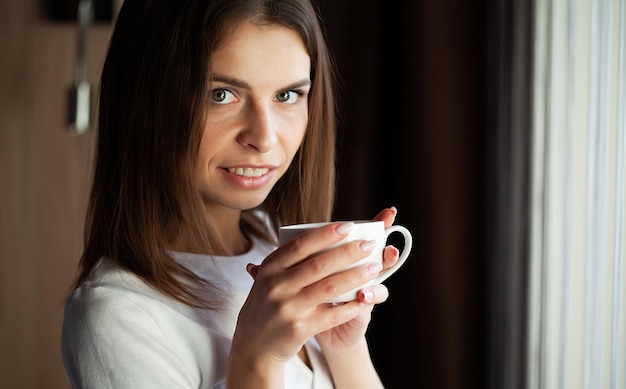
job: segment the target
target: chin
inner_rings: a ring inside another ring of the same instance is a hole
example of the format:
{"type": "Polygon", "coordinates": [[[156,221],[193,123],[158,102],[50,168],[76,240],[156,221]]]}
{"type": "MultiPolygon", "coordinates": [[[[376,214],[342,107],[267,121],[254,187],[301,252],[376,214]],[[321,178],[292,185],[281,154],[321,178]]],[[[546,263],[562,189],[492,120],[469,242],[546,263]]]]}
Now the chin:
{"type": "Polygon", "coordinates": [[[237,202],[233,204],[232,208],[238,209],[242,211],[250,210],[258,207],[263,204],[266,198],[266,196],[261,197],[254,199],[248,199],[240,201],[237,202]]]}

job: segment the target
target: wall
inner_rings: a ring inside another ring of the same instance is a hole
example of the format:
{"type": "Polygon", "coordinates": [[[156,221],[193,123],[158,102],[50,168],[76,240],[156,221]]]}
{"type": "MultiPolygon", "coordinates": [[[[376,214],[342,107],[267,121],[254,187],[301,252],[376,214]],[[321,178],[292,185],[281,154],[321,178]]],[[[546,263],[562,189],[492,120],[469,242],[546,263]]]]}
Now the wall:
{"type": "MultiPolygon", "coordinates": [[[[73,24],[55,24],[44,20],[37,0],[3,0],[0,4],[0,147],[0,388],[69,388],[60,356],[60,337],[63,301],[73,278],[82,247],[83,218],[88,192],[94,133],[81,136],[72,135],[67,129],[65,115],[68,89],[73,83],[75,46],[75,29],[73,24]]],[[[89,27],[86,43],[87,72],[94,91],[111,30],[109,24],[89,27]]]]}

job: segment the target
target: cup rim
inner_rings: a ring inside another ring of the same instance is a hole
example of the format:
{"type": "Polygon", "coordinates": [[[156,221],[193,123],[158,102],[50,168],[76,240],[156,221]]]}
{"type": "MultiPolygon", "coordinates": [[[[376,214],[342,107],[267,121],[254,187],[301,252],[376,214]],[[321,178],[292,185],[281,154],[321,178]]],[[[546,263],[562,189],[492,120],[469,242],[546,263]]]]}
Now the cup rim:
{"type": "Polygon", "coordinates": [[[352,222],[356,224],[366,224],[370,223],[373,224],[380,223],[384,223],[383,221],[375,220],[357,219],[359,220],[338,220],[327,222],[317,222],[303,223],[284,225],[280,226],[279,229],[284,230],[290,230],[302,228],[304,227],[309,228],[316,228],[336,223],[348,222],[352,222]]]}

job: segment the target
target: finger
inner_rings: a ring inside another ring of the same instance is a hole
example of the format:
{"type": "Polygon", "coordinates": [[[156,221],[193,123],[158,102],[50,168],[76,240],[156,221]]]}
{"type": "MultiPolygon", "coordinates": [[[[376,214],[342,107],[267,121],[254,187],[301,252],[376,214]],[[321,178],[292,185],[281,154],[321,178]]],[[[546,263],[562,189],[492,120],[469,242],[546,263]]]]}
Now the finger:
{"type": "Polygon", "coordinates": [[[363,265],[357,266],[347,270],[336,272],[324,278],[311,283],[301,291],[300,296],[303,302],[310,306],[316,306],[325,302],[332,300],[338,296],[348,292],[374,279],[379,274],[383,266],[379,263],[369,263],[363,265]]]}
{"type": "Polygon", "coordinates": [[[394,222],[397,214],[397,208],[392,206],[393,207],[387,208],[378,213],[372,220],[383,221],[386,228],[390,227],[394,222]]]}
{"type": "Polygon", "coordinates": [[[395,247],[390,245],[390,246],[385,247],[383,251],[383,269],[387,269],[395,265],[397,262],[399,258],[399,250],[395,247]]]}
{"type": "Polygon", "coordinates": [[[301,293],[303,304],[312,305],[317,305],[339,295],[341,290],[347,291],[373,278],[378,273],[370,274],[360,266],[356,270],[344,271],[355,266],[358,262],[370,254],[377,244],[373,241],[353,241],[314,255],[294,266],[276,275],[287,288],[287,292],[294,294],[301,293]]]}
{"type": "Polygon", "coordinates": [[[353,301],[341,304],[328,304],[315,311],[315,312],[311,317],[310,324],[315,327],[310,329],[312,332],[317,334],[341,325],[355,318],[365,310],[371,309],[370,305],[361,303],[357,300],[353,300],[353,301]]]}
{"type": "Polygon", "coordinates": [[[354,226],[353,222],[338,222],[304,232],[284,244],[272,253],[263,263],[262,268],[265,271],[282,271],[295,265],[314,254],[327,249],[331,246],[347,236],[354,226]]]}
{"type": "Polygon", "coordinates": [[[385,302],[389,296],[389,292],[386,286],[382,284],[379,284],[363,289],[358,292],[358,300],[363,303],[368,304],[379,304],[385,302]]]}

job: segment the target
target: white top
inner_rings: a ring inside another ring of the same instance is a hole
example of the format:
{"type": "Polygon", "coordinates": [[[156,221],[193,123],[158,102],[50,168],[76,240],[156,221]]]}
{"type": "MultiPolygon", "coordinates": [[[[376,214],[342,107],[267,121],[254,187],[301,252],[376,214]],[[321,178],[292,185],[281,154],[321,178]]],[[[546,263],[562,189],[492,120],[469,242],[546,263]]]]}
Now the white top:
{"type": "MultiPolygon", "coordinates": [[[[225,388],[225,382],[228,356],[238,314],[254,281],[245,268],[248,263],[259,264],[276,246],[252,237],[252,249],[244,255],[231,257],[214,257],[185,253],[173,253],[174,257],[192,271],[216,285],[223,294],[232,298],[225,310],[217,311],[192,308],[176,301],[159,292],[134,275],[105,258],[96,265],[89,279],[74,292],[66,304],[62,336],[62,350],[63,360],[73,388],[151,388],[225,388]]],[[[305,345],[313,370],[309,369],[297,356],[287,363],[285,370],[285,388],[303,388],[324,389],[333,387],[329,371],[318,344],[312,339],[305,345]]]]}

